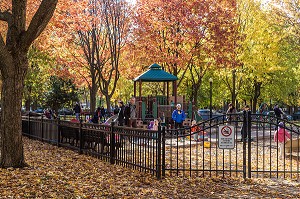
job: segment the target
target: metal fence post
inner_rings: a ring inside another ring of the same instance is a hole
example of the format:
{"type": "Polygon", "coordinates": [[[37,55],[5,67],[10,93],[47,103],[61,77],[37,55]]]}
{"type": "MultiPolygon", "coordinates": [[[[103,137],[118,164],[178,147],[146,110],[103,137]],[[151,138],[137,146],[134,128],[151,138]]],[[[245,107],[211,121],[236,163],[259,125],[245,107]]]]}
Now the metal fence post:
{"type": "Polygon", "coordinates": [[[161,156],[162,155],[161,152],[162,136],[161,124],[160,126],[159,124],[158,129],[157,144],[157,148],[155,149],[157,149],[156,153],[157,151],[156,167],[156,175],[157,179],[161,179],[161,165],[162,167],[161,156]]]}
{"type": "Polygon", "coordinates": [[[30,131],[31,133],[30,126],[31,126],[30,123],[30,113],[29,111],[28,118],[28,136],[31,137],[30,133],[31,135],[30,131]]]}
{"type": "Polygon", "coordinates": [[[111,164],[115,164],[115,141],[114,128],[115,122],[112,122],[111,125],[110,141],[110,162],[111,164]]]}
{"type": "Polygon", "coordinates": [[[80,139],[79,148],[79,154],[82,154],[83,149],[84,145],[84,141],[82,129],[82,121],[80,118],[79,129],[79,141],[80,139]]]}
{"type": "Polygon", "coordinates": [[[251,135],[251,124],[252,126],[251,119],[251,111],[248,111],[247,114],[247,125],[248,141],[248,178],[251,178],[251,138],[252,140],[251,135]]]}
{"type": "Polygon", "coordinates": [[[42,113],[41,120],[41,140],[43,143],[44,139],[44,123],[43,125],[44,122],[43,115],[42,113]]]}
{"type": "Polygon", "coordinates": [[[57,146],[59,147],[60,146],[61,136],[61,129],[60,122],[60,118],[58,115],[57,120],[57,146]]]}
{"type": "Polygon", "coordinates": [[[162,131],[162,176],[165,176],[165,140],[166,142],[165,138],[166,140],[165,136],[166,136],[165,126],[163,126],[162,131]]]}
{"type": "Polygon", "coordinates": [[[243,152],[243,177],[245,180],[246,176],[246,172],[247,174],[246,167],[247,169],[246,161],[247,163],[246,158],[246,153],[247,155],[246,148],[246,137],[248,129],[247,116],[247,112],[245,111],[243,111],[243,119],[242,136],[243,152]]]}

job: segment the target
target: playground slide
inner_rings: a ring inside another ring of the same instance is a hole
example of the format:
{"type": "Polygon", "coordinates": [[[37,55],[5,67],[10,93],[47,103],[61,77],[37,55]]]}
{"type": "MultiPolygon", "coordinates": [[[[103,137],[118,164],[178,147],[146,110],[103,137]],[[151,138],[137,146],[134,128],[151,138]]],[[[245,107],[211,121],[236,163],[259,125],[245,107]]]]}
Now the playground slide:
{"type": "Polygon", "coordinates": [[[107,119],[104,123],[106,125],[111,125],[112,122],[114,122],[112,121],[117,122],[118,115],[116,115],[118,114],[114,115],[107,119]]]}

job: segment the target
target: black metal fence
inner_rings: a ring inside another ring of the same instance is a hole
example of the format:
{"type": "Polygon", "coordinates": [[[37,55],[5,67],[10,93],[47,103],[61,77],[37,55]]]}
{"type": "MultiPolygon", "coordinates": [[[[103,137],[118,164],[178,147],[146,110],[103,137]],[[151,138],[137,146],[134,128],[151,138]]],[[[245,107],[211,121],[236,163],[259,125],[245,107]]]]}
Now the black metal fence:
{"type": "Polygon", "coordinates": [[[158,131],[117,126],[99,125],[84,123],[75,123],[64,121],[29,117],[23,118],[22,128],[25,135],[62,146],[74,149],[81,153],[91,155],[111,163],[151,173],[159,178],[163,176],[228,176],[248,178],[255,177],[267,177],[299,179],[300,126],[291,122],[274,117],[248,112],[236,114],[218,116],[202,122],[195,127],[190,127],[182,129],[166,129],[160,126],[158,131]],[[274,133],[278,132],[279,121],[284,123],[284,129],[291,134],[291,139],[286,141],[283,145],[283,158],[280,154],[278,142],[274,142],[274,133]]]}
{"type": "Polygon", "coordinates": [[[163,152],[165,161],[163,161],[163,175],[189,176],[228,176],[249,178],[253,177],[288,178],[299,180],[299,161],[300,143],[299,139],[300,129],[299,125],[274,117],[258,114],[251,114],[251,112],[245,112],[243,113],[218,116],[198,124],[199,129],[195,132],[190,128],[179,130],[167,129],[163,138],[163,152]],[[280,156],[279,143],[274,141],[274,133],[278,132],[278,125],[280,121],[284,123],[284,129],[291,134],[291,139],[286,141],[283,145],[283,150],[284,157],[280,156]],[[228,145],[230,148],[223,148],[220,146],[222,130],[229,126],[232,131],[232,146],[228,145]],[[200,139],[194,139],[196,133],[200,139]]]}
{"type": "Polygon", "coordinates": [[[22,128],[23,134],[29,137],[52,143],[61,146],[76,150],[80,153],[82,153],[90,155],[114,164],[122,165],[125,167],[131,168],[151,173],[159,178],[161,177],[161,134],[162,136],[161,130],[157,131],[134,128],[122,127],[111,125],[102,125],[86,123],[76,123],[68,121],[54,120],[44,119],[46,118],[23,117],[22,122],[22,128]]]}

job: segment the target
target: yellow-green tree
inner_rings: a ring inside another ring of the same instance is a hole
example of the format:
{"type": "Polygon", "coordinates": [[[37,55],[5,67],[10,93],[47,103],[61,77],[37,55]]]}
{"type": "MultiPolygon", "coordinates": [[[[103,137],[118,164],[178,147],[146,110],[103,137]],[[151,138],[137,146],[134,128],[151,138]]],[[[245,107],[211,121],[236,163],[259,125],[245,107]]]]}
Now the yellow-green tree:
{"type": "Polygon", "coordinates": [[[287,0],[281,1],[275,0],[270,4],[271,12],[271,19],[276,26],[284,32],[284,38],[280,42],[280,48],[281,64],[288,68],[278,77],[281,77],[278,82],[277,87],[273,89],[276,93],[277,99],[290,106],[293,106],[296,110],[299,105],[300,77],[299,69],[300,65],[300,56],[299,58],[300,50],[300,0],[287,0]]]}
{"type": "Polygon", "coordinates": [[[269,17],[269,13],[263,9],[260,2],[250,0],[246,1],[239,1],[238,5],[239,11],[239,15],[240,31],[245,37],[241,44],[238,57],[242,64],[237,70],[237,71],[241,76],[237,78],[242,78],[243,84],[241,94],[242,94],[241,98],[248,98],[252,103],[252,110],[255,111],[257,106],[258,100],[261,95],[262,89],[264,89],[267,84],[269,84],[276,74],[276,72],[285,70],[285,66],[280,64],[280,58],[279,54],[280,48],[279,43],[283,36],[279,29],[272,24],[269,17]]]}

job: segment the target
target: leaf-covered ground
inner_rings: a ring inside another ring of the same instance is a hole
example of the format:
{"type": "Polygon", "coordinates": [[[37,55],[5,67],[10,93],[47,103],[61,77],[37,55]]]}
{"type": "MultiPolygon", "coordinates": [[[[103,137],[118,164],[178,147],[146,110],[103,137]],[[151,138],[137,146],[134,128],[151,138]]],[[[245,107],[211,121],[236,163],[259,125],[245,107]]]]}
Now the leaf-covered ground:
{"type": "Polygon", "coordinates": [[[80,155],[76,152],[37,141],[24,138],[24,142],[26,161],[30,166],[23,169],[0,169],[0,198],[300,198],[300,183],[285,180],[263,179],[249,179],[245,180],[241,179],[225,178],[196,178],[168,177],[159,181],[151,175],[107,163],[95,158],[84,155],[80,155]]]}

